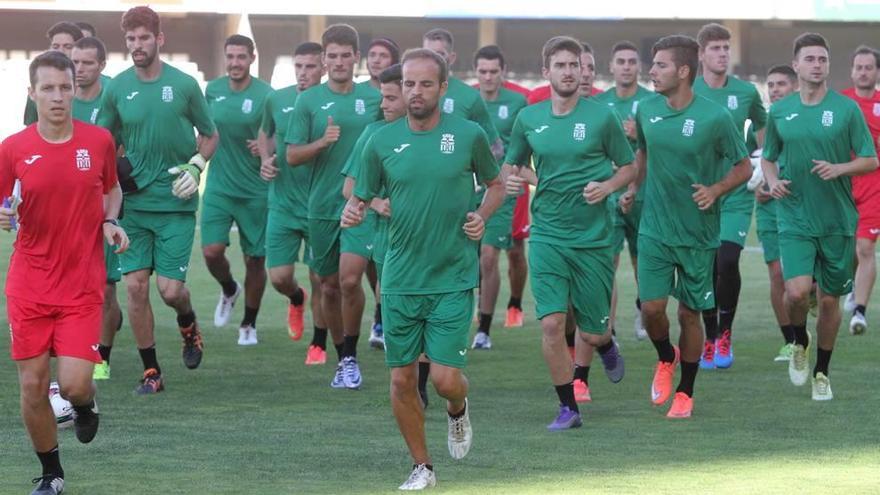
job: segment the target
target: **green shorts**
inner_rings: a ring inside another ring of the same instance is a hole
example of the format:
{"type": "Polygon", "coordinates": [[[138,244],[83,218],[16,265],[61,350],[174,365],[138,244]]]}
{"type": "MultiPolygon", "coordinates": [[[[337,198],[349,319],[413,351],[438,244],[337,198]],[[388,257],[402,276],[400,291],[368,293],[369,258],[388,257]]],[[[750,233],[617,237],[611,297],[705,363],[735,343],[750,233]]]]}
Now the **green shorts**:
{"type": "Polygon", "coordinates": [[[614,212],[613,217],[614,218],[613,237],[614,253],[621,253],[625,240],[630,256],[634,258],[638,257],[638,230],[643,204],[643,200],[639,200],[634,202],[629,213],[623,214],[617,206],[613,205],[614,212]]]}
{"type": "Polygon", "coordinates": [[[638,287],[639,297],[642,302],[666,298],[671,294],[689,308],[696,311],[710,309],[715,306],[713,277],[716,249],[668,246],[652,238],[639,235],[639,255],[637,269],[639,282],[638,287]]]}
{"type": "Polygon", "coordinates": [[[156,212],[127,210],[120,223],[130,240],[129,249],[119,255],[123,274],[146,269],[154,271],[160,276],[185,282],[189,267],[195,229],[195,212],[156,212]]]}
{"type": "Polygon", "coordinates": [[[532,291],[536,302],[537,319],[541,319],[548,315],[556,313],[566,313],[570,304],[574,308],[575,318],[581,331],[594,334],[604,334],[607,328],[614,275],[613,258],[613,251],[611,247],[592,248],[575,248],[532,241],[528,255],[532,291]]]}
{"type": "Polygon", "coordinates": [[[722,212],[720,216],[720,240],[734,243],[744,248],[748,233],[750,229],[752,217],[750,214],[738,213],[726,213],[722,212]]]}
{"type": "Polygon", "coordinates": [[[339,220],[329,220],[309,219],[309,239],[310,253],[312,258],[311,269],[319,276],[324,277],[338,273],[339,269],[341,227],[339,220]]]}
{"type": "Polygon", "coordinates": [[[424,295],[394,295],[382,294],[382,316],[385,341],[385,357],[388,367],[401,367],[409,365],[417,360],[423,351],[432,362],[459,369],[465,367],[468,348],[468,339],[474,305],[474,298],[472,289],[451,293],[424,295]]]}
{"type": "Polygon", "coordinates": [[[293,265],[301,259],[308,265],[310,261],[308,243],[308,220],[303,217],[297,217],[278,210],[269,209],[266,228],[266,243],[265,248],[267,268],[271,269],[280,266],[293,265]],[[302,247],[304,252],[302,259],[299,254],[302,247]]]}
{"type": "Polygon", "coordinates": [[[516,201],[516,197],[507,196],[503,203],[489,219],[486,223],[485,230],[481,243],[492,246],[500,250],[509,250],[513,245],[512,230],[513,212],[516,201]]]}
{"type": "Polygon", "coordinates": [[[375,213],[368,213],[361,224],[351,228],[346,228],[341,230],[340,239],[340,252],[352,254],[359,256],[367,260],[371,259],[373,250],[376,230],[377,216],[375,213]]]}
{"type": "Polygon", "coordinates": [[[111,246],[105,240],[104,245],[104,250],[106,274],[106,282],[109,284],[120,282],[122,272],[120,262],[119,255],[114,252],[116,246],[111,246]]]}
{"type": "Polygon", "coordinates": [[[786,280],[801,276],[810,276],[814,277],[820,289],[826,294],[834,296],[840,296],[853,290],[855,240],[854,236],[832,235],[824,236],[820,238],[782,232],[779,236],[779,245],[781,254],[783,277],[786,280]]]}
{"type": "Polygon", "coordinates": [[[764,260],[766,264],[779,260],[780,258],[779,236],[777,231],[773,230],[769,230],[767,231],[758,231],[757,234],[762,246],[764,260]]]}
{"type": "Polygon", "coordinates": [[[229,245],[229,233],[234,221],[238,229],[242,251],[246,256],[255,257],[265,257],[267,213],[268,209],[266,198],[251,199],[234,198],[216,194],[204,194],[200,216],[201,240],[202,247],[214,244],[229,245]]]}

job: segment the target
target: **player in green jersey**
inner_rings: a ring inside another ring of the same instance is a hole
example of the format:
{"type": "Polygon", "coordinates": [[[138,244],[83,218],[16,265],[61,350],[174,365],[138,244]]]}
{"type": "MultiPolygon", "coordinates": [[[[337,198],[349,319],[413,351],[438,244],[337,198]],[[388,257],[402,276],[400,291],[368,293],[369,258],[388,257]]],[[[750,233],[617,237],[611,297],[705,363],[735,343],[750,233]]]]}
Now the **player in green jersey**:
{"type": "Polygon", "coordinates": [[[440,111],[439,102],[447,86],[445,60],[434,51],[419,48],[403,54],[403,94],[407,104],[407,118],[385,125],[374,134],[364,149],[362,169],[352,196],[342,214],[342,226],[352,227],[364,220],[366,205],[384,188],[394,209],[390,218],[388,251],[383,269],[382,288],[387,363],[391,368],[391,406],[414,463],[412,474],[400,488],[407,491],[433,487],[436,481],[425,441],[424,414],[417,390],[417,360],[423,350],[431,361],[431,374],[437,392],[447,400],[449,454],[457,460],[467,455],[473,438],[467,402],[468,382],[461,370],[464,366],[473,301],[472,289],[479,284],[478,243],[484,232],[486,221],[503,200],[504,192],[497,165],[484,132],[472,122],[440,111]],[[488,188],[482,205],[474,211],[474,176],[488,188]]]}
{"type": "Polygon", "coordinates": [[[242,288],[234,279],[225,253],[229,242],[229,232],[233,223],[237,226],[245,265],[244,291],[245,304],[244,315],[239,328],[238,345],[254,345],[258,343],[256,321],[266,281],[265,248],[268,183],[260,178],[260,162],[257,146],[257,137],[267,99],[272,90],[268,84],[250,75],[250,68],[255,60],[254,43],[250,38],[238,34],[228,37],[224,44],[227,75],[209,82],[204,93],[215,125],[221,137],[207,176],[200,217],[202,250],[208,270],[222,288],[214,315],[214,326],[220,328],[227,324],[236,301],[242,292],[242,288]]]}
{"type": "MultiPolygon", "coordinates": [[[[72,107],[73,118],[92,124],[96,123],[104,89],[102,82],[101,74],[106,64],[106,48],[99,39],[85,36],[76,42],[71,53],[71,58],[76,69],[75,77],[76,89],[72,107]]],[[[110,375],[109,359],[116,333],[122,325],[123,317],[116,293],[116,285],[121,277],[121,268],[118,256],[110,245],[106,243],[104,252],[107,276],[105,288],[101,337],[98,350],[103,361],[95,366],[94,380],[108,379],[110,375]]]]}
{"type": "Polygon", "coordinates": [[[532,205],[533,225],[531,230],[529,259],[532,286],[543,335],[542,348],[560,404],[558,417],[547,427],[552,431],[580,427],[581,419],[574,395],[572,358],[566,348],[565,333],[566,316],[571,305],[582,342],[598,349],[610,378],[616,383],[624,377],[624,361],[613,338],[609,319],[610,301],[613,282],[612,221],[607,199],[610,194],[626,185],[635,178],[635,170],[628,166],[633,160],[633,154],[619,121],[613,111],[591,99],[583,99],[577,89],[581,80],[581,43],[569,37],[554,37],[543,46],[543,74],[551,85],[551,99],[521,110],[511,133],[504,167],[517,166],[507,180],[507,193],[517,194],[526,181],[537,186],[532,205]],[[534,171],[530,167],[530,158],[534,164],[534,171]]]}
{"type": "Polygon", "coordinates": [[[335,388],[355,388],[360,386],[361,378],[356,353],[361,323],[351,315],[357,308],[342,306],[339,271],[340,253],[340,234],[339,215],[345,202],[342,192],[344,179],[340,173],[363,129],[369,124],[381,118],[379,106],[381,95],[369,85],[352,83],[354,67],[359,59],[357,31],[349,25],[338,24],[328,27],[322,36],[323,58],[328,74],[328,82],[309,89],[298,97],[285,140],[288,144],[287,159],[290,165],[298,166],[311,163],[311,170],[308,212],[309,216],[309,242],[313,256],[312,267],[321,278],[324,316],[336,346],[339,360],[331,386],[335,388]]]}
{"type": "MultiPolygon", "coordinates": [[[[309,182],[311,171],[309,166],[293,167],[287,162],[285,137],[296,99],[304,91],[319,84],[324,73],[321,44],[305,41],[296,47],[294,53],[294,67],[297,84],[276,91],[269,95],[258,139],[262,161],[261,177],[269,182],[267,233],[266,238],[266,260],[270,280],[274,288],[289,299],[287,323],[289,335],[293,341],[301,340],[304,329],[304,307],[307,294],[297,283],[294,274],[294,265],[303,250],[302,261],[308,266],[311,258],[308,245],[308,208],[309,182]]],[[[305,365],[325,364],[326,360],[327,327],[323,315],[321,302],[320,279],[314,270],[309,269],[312,318],[314,326],[313,337],[307,351],[305,365]]]]}
{"type": "MultiPolygon", "coordinates": [[[[744,183],[721,200],[721,244],[716,255],[715,291],[718,305],[703,312],[706,337],[700,364],[702,369],[726,369],[732,366],[734,357],[731,339],[734,319],[741,286],[739,260],[751,222],[755,199],[744,183]]],[[[699,43],[702,74],[694,83],[694,92],[717,103],[728,110],[741,133],[745,133],[746,124],[750,123],[749,131],[743,138],[751,137],[747,149],[755,157],[752,162],[755,169],[760,165],[756,149],[761,147],[767,118],[762,99],[754,85],[729,75],[731,32],[725,27],[714,22],[701,27],[697,37],[699,43]]]]}
{"type": "MultiPolygon", "coordinates": [[[[48,51],[60,51],[70,58],[75,42],[84,37],[79,27],[70,22],[63,21],[55,24],[47,31],[46,36],[49,41],[48,51]]],[[[25,127],[37,121],[37,115],[35,103],[27,96],[24,112],[23,121],[25,127]]]]}
{"type": "MultiPolygon", "coordinates": [[[[500,288],[499,255],[501,250],[510,250],[514,247],[512,233],[513,212],[518,196],[509,195],[487,224],[481,245],[480,260],[481,273],[479,297],[479,326],[472,345],[474,349],[491,349],[490,329],[500,288]]],[[[503,87],[506,66],[503,53],[496,45],[489,45],[481,48],[474,54],[474,69],[478,77],[480,95],[486,104],[493,124],[506,148],[513,125],[520,110],[527,105],[526,96],[503,87]]]]}
{"type": "MultiPolygon", "coordinates": [[[[794,343],[794,331],[784,304],[784,295],[785,289],[780,258],[777,219],[777,203],[772,197],[764,179],[762,169],[758,167],[748,185],[755,183],[754,191],[756,199],[756,217],[757,235],[762,245],[764,260],[767,265],[770,284],[770,302],[784,340],[783,344],[774,360],[789,363],[794,343]]],[[[790,65],[775,65],[768,71],[766,81],[770,103],[774,103],[797,91],[798,81],[797,75],[790,65]]]]}
{"type": "Polygon", "coordinates": [[[703,331],[700,324],[700,311],[714,306],[713,263],[719,240],[720,201],[723,196],[748,180],[751,174],[751,166],[741,130],[735,126],[729,112],[711,101],[694,93],[693,85],[697,72],[699,44],[689,36],[675,35],[662,38],[652,47],[653,61],[650,76],[659,95],[641,101],[635,118],[639,143],[636,160],[645,197],[639,231],[638,279],[643,321],[659,356],[650,393],[654,405],[663,405],[673,394],[672,386],[677,364],[681,361],[682,375],[667,417],[676,418],[690,417],[693,407],[693,389],[703,345],[703,331]],[[670,294],[679,299],[680,348],[671,345],[666,310],[670,294]]]}
{"type": "Polygon", "coordinates": [[[818,285],[819,311],[816,325],[817,339],[817,362],[812,374],[812,400],[829,400],[833,398],[828,375],[829,364],[841,319],[838,297],[851,291],[854,274],[853,259],[857,214],[852,194],[851,176],[866,174],[878,168],[875,148],[867,126],[858,106],[854,101],[827,88],[830,60],[828,44],[820,34],[804,33],[795,40],[793,67],[799,76],[799,92],[778,101],[771,107],[762,164],[765,179],[773,197],[777,200],[779,239],[785,288],[785,300],[795,339],[789,366],[789,377],[794,385],[804,385],[810,375],[808,350],[810,342],[806,326],[810,290],[814,277],[818,285]]]}
{"type": "Polygon", "coordinates": [[[159,51],[165,40],[158,14],[148,7],[134,7],[123,15],[121,25],[126,45],[135,65],[111,80],[105,89],[97,122],[119,137],[132,167],[119,177],[122,184],[128,175],[135,187],[125,195],[125,213],[121,222],[131,240],[131,247],[120,258],[127,289],[129,318],[145,371],[136,393],[151,394],[161,391],[164,387],[155,349],[153,310],[149,299],[151,274],[156,273],[156,283],[163,302],[175,311],[183,343],[183,363],[190,369],[198,368],[202,357],[202,339],[185,282],[195,233],[195,214],[198,204],[197,194],[201,173],[217,146],[218,136],[210,117],[206,102],[196,80],[160,60],[159,51]],[[200,136],[197,143],[193,127],[200,136]]]}

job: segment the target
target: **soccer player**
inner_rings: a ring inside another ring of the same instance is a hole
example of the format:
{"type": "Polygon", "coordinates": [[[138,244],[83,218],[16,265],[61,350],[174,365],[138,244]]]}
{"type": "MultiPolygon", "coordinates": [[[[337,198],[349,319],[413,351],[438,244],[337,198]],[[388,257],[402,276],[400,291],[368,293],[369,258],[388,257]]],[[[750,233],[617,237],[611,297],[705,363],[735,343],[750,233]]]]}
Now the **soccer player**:
{"type": "MultiPolygon", "coordinates": [[[[593,49],[588,43],[582,42],[581,64],[582,68],[581,80],[579,86],[579,92],[582,97],[589,98],[603,92],[593,86],[595,78],[595,59],[593,55],[593,49]]],[[[544,101],[550,98],[550,84],[536,87],[531,91],[528,97],[528,102],[530,105],[544,101]]]]}
{"type": "MultiPolygon", "coordinates": [[[[789,363],[794,342],[794,333],[784,303],[784,295],[785,289],[780,260],[777,214],[777,204],[770,194],[762,175],[762,182],[755,187],[757,235],[762,245],[764,260],[767,265],[770,283],[770,298],[772,307],[785,342],[773,360],[789,363]]],[[[790,65],[775,65],[768,72],[766,81],[770,102],[773,104],[797,90],[797,74],[790,65]]]]}
{"type": "Polygon", "coordinates": [[[386,345],[386,362],[391,368],[391,403],[397,422],[413,460],[413,472],[400,488],[404,490],[417,490],[435,486],[436,480],[426,444],[423,413],[417,389],[417,362],[423,350],[431,361],[431,375],[437,392],[447,400],[449,453],[455,460],[465,457],[471,445],[472,433],[467,400],[468,382],[463,373],[473,306],[473,288],[479,284],[478,243],[484,232],[486,221],[503,200],[504,190],[485,132],[472,122],[440,111],[440,102],[447,87],[447,68],[445,59],[431,49],[412,49],[403,55],[403,94],[407,104],[407,117],[379,128],[364,148],[362,168],[353,195],[344,208],[341,225],[349,228],[364,220],[366,205],[384,189],[394,209],[389,223],[389,246],[383,270],[382,291],[386,345]],[[488,188],[481,206],[474,211],[474,177],[488,188]]]}
{"type": "Polygon", "coordinates": [[[396,42],[389,38],[381,37],[372,40],[368,46],[366,57],[366,65],[370,78],[367,82],[374,88],[379,90],[381,82],[379,76],[383,71],[391,66],[399,63],[400,59],[400,49],[396,42]]]}
{"type": "MultiPolygon", "coordinates": [[[[293,111],[285,140],[288,145],[286,153],[288,162],[295,167],[311,163],[311,171],[308,209],[309,223],[309,243],[313,256],[311,268],[321,277],[322,302],[325,320],[331,332],[338,355],[338,362],[331,388],[359,388],[362,380],[356,356],[356,348],[360,330],[360,316],[355,320],[352,315],[358,308],[342,307],[340,293],[340,228],[338,216],[345,202],[342,192],[344,181],[341,171],[363,129],[369,124],[381,118],[380,102],[381,96],[372,86],[353,83],[354,66],[360,58],[357,31],[346,23],[328,26],[322,36],[323,58],[328,74],[327,82],[311,88],[299,96],[293,111]]],[[[364,310],[361,305],[358,315],[364,310]]]]}
{"type": "MultiPolygon", "coordinates": [[[[857,265],[853,289],[846,300],[845,309],[853,313],[848,327],[852,335],[863,334],[867,329],[866,309],[876,278],[876,263],[875,248],[877,239],[880,234],[880,171],[852,178],[852,192],[858,213],[858,220],[856,232],[856,243],[857,265]]],[[[878,67],[880,67],[880,52],[870,47],[860,46],[855,51],[852,58],[851,78],[854,86],[845,90],[841,93],[857,102],[868,125],[872,140],[876,147],[880,144],[880,94],[875,89],[878,82],[878,67]]]]}
{"type": "MultiPolygon", "coordinates": [[[[323,75],[322,48],[319,43],[305,42],[296,47],[294,53],[294,68],[298,84],[274,91],[268,97],[258,140],[261,154],[261,177],[269,182],[268,213],[266,232],[266,261],[270,280],[274,288],[289,299],[287,323],[289,335],[293,341],[301,340],[304,329],[304,307],[307,294],[297,283],[294,277],[294,265],[302,248],[304,263],[309,267],[311,260],[310,249],[308,245],[308,203],[311,168],[307,166],[293,167],[286,160],[286,144],[284,140],[295,103],[299,95],[308,89],[319,84],[323,75]]],[[[310,267],[309,274],[311,286],[311,306],[314,328],[313,339],[307,350],[305,365],[317,365],[326,363],[326,350],[327,330],[321,305],[320,279],[310,267]]]]}
{"type": "MultiPolygon", "coordinates": [[[[715,293],[718,307],[712,307],[703,312],[706,337],[700,364],[701,369],[726,369],[733,365],[734,357],[731,339],[734,319],[741,286],[739,260],[750,226],[755,201],[754,194],[749,191],[744,183],[721,200],[721,244],[716,255],[715,293]]],[[[753,135],[759,149],[762,143],[767,117],[760,94],[752,84],[728,75],[731,32],[721,24],[711,23],[702,27],[698,34],[702,75],[695,80],[693,87],[695,93],[719,104],[729,111],[742,136],[747,119],[751,122],[749,133],[753,135]]],[[[747,145],[747,151],[758,153],[753,145],[747,145]]]]}
{"type": "Polygon", "coordinates": [[[163,302],[175,311],[183,345],[182,356],[187,369],[198,368],[202,358],[202,338],[185,281],[195,232],[195,214],[198,204],[197,192],[201,174],[217,146],[218,136],[210,117],[208,106],[196,80],[160,60],[159,51],[165,40],[158,14],[148,7],[140,6],[128,10],[122,17],[121,26],[134,66],[116,76],[105,89],[98,123],[120,137],[132,170],[124,170],[120,182],[128,175],[134,187],[126,192],[123,226],[131,237],[131,248],[120,257],[127,293],[129,319],[145,372],[136,392],[141,395],[159,393],[164,387],[155,347],[153,310],[149,299],[151,274],[156,272],[156,283],[163,302]],[[193,128],[198,129],[198,143],[193,128]]]}
{"type": "Polygon", "coordinates": [[[659,355],[650,392],[653,405],[663,405],[672,395],[673,381],[677,366],[681,361],[682,375],[667,418],[689,418],[693,408],[693,390],[703,344],[703,331],[700,324],[700,312],[714,306],[713,261],[719,244],[720,198],[751,177],[751,166],[742,135],[728,111],[694,92],[693,86],[697,73],[699,45],[694,39],[679,34],[662,38],[652,48],[653,62],[650,75],[658,95],[641,101],[635,118],[638,140],[636,161],[645,196],[638,242],[638,275],[643,323],[659,355]],[[679,299],[678,318],[681,329],[678,347],[671,345],[666,310],[670,294],[679,299]]]}
{"type": "Polygon", "coordinates": [[[543,335],[542,348],[560,404],[558,416],[548,427],[552,432],[582,426],[579,411],[574,395],[572,358],[566,348],[565,331],[566,317],[570,304],[583,342],[596,347],[607,363],[612,381],[623,379],[624,362],[614,341],[608,321],[614,272],[611,233],[611,213],[606,204],[607,196],[634,180],[635,172],[629,165],[633,160],[633,154],[619,121],[608,107],[581,97],[578,88],[581,79],[581,44],[575,39],[562,36],[549,39],[542,49],[544,77],[551,82],[551,99],[521,110],[512,130],[504,166],[518,167],[507,179],[507,194],[517,194],[526,181],[538,186],[532,204],[533,224],[529,262],[532,273],[531,282],[543,335]],[[530,157],[534,162],[534,172],[530,167],[530,157]],[[612,162],[620,167],[614,173],[612,162]]]}
{"type": "Polygon", "coordinates": [[[227,324],[236,301],[242,292],[242,288],[234,279],[225,253],[229,242],[229,233],[233,222],[238,228],[246,272],[244,282],[245,310],[239,329],[238,345],[246,346],[258,344],[256,321],[266,281],[265,249],[268,183],[260,178],[260,161],[256,147],[256,141],[267,97],[272,90],[268,83],[250,75],[250,67],[255,60],[254,43],[249,37],[236,34],[227,38],[224,44],[227,75],[210,81],[206,87],[205,94],[213,121],[220,135],[220,140],[207,177],[200,220],[202,250],[208,270],[222,288],[214,315],[214,326],[220,328],[227,324]]]}
{"type": "MultiPolygon", "coordinates": [[[[101,74],[106,64],[106,48],[99,39],[85,36],[76,42],[72,51],[71,58],[74,64],[76,88],[72,108],[72,118],[95,125],[101,104],[104,87],[101,74]]],[[[102,361],[95,366],[94,380],[110,379],[110,356],[116,333],[122,325],[123,317],[116,295],[116,284],[121,280],[121,268],[118,255],[110,244],[105,243],[104,250],[106,272],[107,276],[104,291],[104,299],[102,327],[99,349],[102,361]]]]}
{"type": "MultiPolygon", "coordinates": [[[[486,225],[486,231],[482,239],[480,255],[479,325],[473,341],[472,349],[491,349],[490,329],[501,283],[498,262],[500,250],[509,250],[513,248],[512,231],[513,212],[518,196],[509,194],[486,225]]],[[[497,45],[489,45],[481,48],[474,54],[474,69],[478,78],[480,95],[487,105],[490,117],[505,147],[507,146],[513,126],[519,111],[527,105],[526,98],[521,94],[503,87],[503,80],[506,67],[503,54],[497,45]]]]}
{"type": "Polygon", "coordinates": [[[101,327],[105,275],[103,253],[104,240],[116,246],[117,252],[124,251],[129,243],[126,234],[115,222],[123,199],[116,177],[115,147],[112,137],[104,129],[73,119],[71,109],[74,92],[74,66],[68,57],[58,52],[47,52],[36,57],[29,66],[30,95],[37,108],[39,122],[5,139],[0,148],[0,192],[12,206],[0,208],[0,228],[10,231],[17,215],[19,229],[6,279],[7,312],[11,341],[10,352],[18,367],[21,413],[33,446],[42,465],[42,475],[33,481],[39,484],[32,493],[42,495],[60,494],[64,487],[64,475],[59,456],[56,422],[47,394],[50,376],[50,356],[57,357],[57,374],[61,396],[73,404],[76,435],[80,442],[89,443],[97,433],[99,420],[92,377],[94,364],[102,360],[97,350],[101,327]],[[20,183],[20,199],[12,196],[16,180],[20,183]]]}
{"type": "Polygon", "coordinates": [[[804,385],[810,375],[808,350],[810,342],[806,326],[810,290],[814,276],[818,285],[817,362],[812,374],[812,400],[832,400],[829,376],[829,364],[841,319],[838,297],[852,290],[857,212],[852,195],[851,176],[867,174],[877,169],[878,163],[871,135],[857,104],[849,98],[827,88],[830,60],[828,42],[818,33],[804,33],[795,39],[793,67],[798,74],[799,92],[778,101],[771,107],[762,162],[764,176],[772,195],[777,201],[779,240],[785,289],[785,299],[790,321],[794,327],[795,341],[789,366],[790,381],[797,386],[804,385]]]}
{"type": "MultiPolygon", "coordinates": [[[[46,36],[49,41],[49,45],[48,50],[55,51],[59,51],[70,57],[75,42],[84,37],[80,28],[76,24],[69,22],[63,21],[55,24],[47,31],[46,36]]],[[[23,123],[27,126],[37,121],[37,113],[35,103],[29,98],[27,98],[24,112],[23,123]]]]}
{"type": "Polygon", "coordinates": [[[81,30],[83,37],[97,37],[97,32],[94,26],[90,23],[83,21],[77,21],[73,23],[81,30]]]}

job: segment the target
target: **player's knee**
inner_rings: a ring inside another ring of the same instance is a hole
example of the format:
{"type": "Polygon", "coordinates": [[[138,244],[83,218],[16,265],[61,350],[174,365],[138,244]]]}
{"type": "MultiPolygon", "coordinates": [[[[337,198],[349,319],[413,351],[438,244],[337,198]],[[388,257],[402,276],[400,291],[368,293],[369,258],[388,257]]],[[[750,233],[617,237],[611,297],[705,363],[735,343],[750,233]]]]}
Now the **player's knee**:
{"type": "Polygon", "coordinates": [[[330,301],[338,301],[341,297],[341,291],[340,286],[338,282],[334,283],[328,283],[322,280],[321,289],[321,294],[324,299],[330,301]]]}
{"type": "Polygon", "coordinates": [[[802,286],[798,284],[787,284],[785,288],[786,297],[790,304],[797,306],[805,306],[809,304],[810,286],[802,286]]]}
{"type": "Polygon", "coordinates": [[[542,332],[545,338],[563,338],[566,326],[565,323],[566,319],[565,314],[558,313],[545,316],[541,321],[541,326],[542,332]]]}
{"type": "Polygon", "coordinates": [[[352,272],[350,273],[340,274],[340,286],[342,294],[349,296],[356,295],[359,290],[362,291],[362,276],[358,273],[352,272]]]}
{"type": "Polygon", "coordinates": [[[860,263],[862,262],[871,261],[875,260],[875,243],[871,242],[858,242],[856,250],[860,263]]]}
{"type": "Polygon", "coordinates": [[[132,277],[126,279],[126,291],[129,304],[142,304],[146,303],[149,297],[149,278],[144,279],[140,277],[132,277]]]}
{"type": "Polygon", "coordinates": [[[391,394],[395,397],[403,397],[416,391],[417,387],[417,378],[414,374],[401,372],[392,372],[391,377],[391,394]]]}
{"type": "Polygon", "coordinates": [[[89,401],[92,391],[91,384],[91,380],[84,380],[78,383],[67,381],[60,383],[59,392],[63,398],[75,404],[83,404],[89,401]]]}
{"type": "Polygon", "coordinates": [[[839,297],[823,294],[818,297],[818,303],[820,310],[827,314],[830,312],[837,311],[839,310],[839,297]]]}
{"type": "Polygon", "coordinates": [[[212,264],[223,261],[225,258],[225,254],[226,246],[221,244],[211,244],[203,248],[203,255],[207,264],[212,264]]]}
{"type": "Polygon", "coordinates": [[[41,373],[31,372],[20,372],[19,379],[22,403],[30,407],[41,402],[47,395],[48,380],[41,373]]]}
{"type": "Polygon", "coordinates": [[[681,327],[684,328],[688,328],[700,324],[701,317],[701,313],[684,306],[685,305],[680,305],[677,311],[677,317],[681,327]]]}
{"type": "Polygon", "coordinates": [[[273,270],[269,270],[269,278],[270,282],[275,290],[282,293],[286,293],[292,284],[292,276],[287,273],[282,273],[279,271],[273,270]]]}
{"type": "Polygon", "coordinates": [[[186,296],[185,287],[182,283],[170,283],[159,286],[159,294],[165,304],[173,306],[180,302],[186,296]]]}
{"type": "Polygon", "coordinates": [[[641,308],[643,320],[655,320],[665,315],[665,305],[659,302],[649,301],[651,302],[641,301],[641,308]]]}
{"type": "Polygon", "coordinates": [[[264,273],[266,271],[265,264],[265,257],[259,256],[245,256],[245,265],[247,273],[252,275],[264,273]]]}

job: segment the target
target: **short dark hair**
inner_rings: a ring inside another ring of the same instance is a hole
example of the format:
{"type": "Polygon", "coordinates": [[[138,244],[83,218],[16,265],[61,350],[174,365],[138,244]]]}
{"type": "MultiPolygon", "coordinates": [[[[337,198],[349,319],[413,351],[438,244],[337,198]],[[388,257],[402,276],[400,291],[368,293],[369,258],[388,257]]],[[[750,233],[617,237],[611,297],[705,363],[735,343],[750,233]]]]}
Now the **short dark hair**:
{"type": "Polygon", "coordinates": [[[309,41],[298,44],[294,51],[294,56],[303,55],[321,55],[323,51],[321,44],[312,41],[309,41]]]}
{"type": "Polygon", "coordinates": [[[254,54],[255,47],[254,43],[252,39],[246,36],[239,34],[233,34],[226,39],[224,45],[224,49],[230,45],[235,46],[242,46],[246,48],[249,55],[253,56],[254,54]]]}
{"type": "Polygon", "coordinates": [[[48,30],[46,34],[47,39],[51,40],[55,35],[64,33],[70,35],[75,42],[84,37],[83,36],[82,30],[74,23],[66,21],[61,21],[51,26],[48,30]]]}
{"type": "Polygon", "coordinates": [[[401,86],[402,82],[402,65],[398,63],[390,66],[383,70],[379,75],[378,79],[381,84],[396,83],[401,86]]]}
{"type": "Polygon", "coordinates": [[[358,33],[355,28],[348,24],[341,23],[328,26],[322,35],[322,47],[326,50],[327,46],[332,43],[342,46],[351,46],[354,52],[359,52],[359,46],[358,33]]]}
{"type": "Polygon", "coordinates": [[[727,27],[717,23],[710,23],[701,27],[697,35],[697,40],[700,48],[705,49],[709,42],[718,41],[727,41],[731,39],[731,33],[727,27]]]}
{"type": "Polygon", "coordinates": [[[435,51],[429,49],[419,48],[406,50],[402,58],[401,67],[409,61],[419,59],[425,59],[433,61],[438,67],[439,69],[440,83],[447,81],[448,77],[448,68],[445,59],[435,51]]]}
{"type": "Polygon", "coordinates": [[[657,52],[667,50],[672,51],[672,58],[677,68],[683,66],[687,66],[690,72],[689,76],[689,80],[692,85],[697,75],[697,70],[699,63],[699,52],[700,46],[697,41],[691,37],[684,35],[670,35],[662,38],[655,43],[652,48],[652,56],[656,56],[657,52]]]}
{"type": "Polygon", "coordinates": [[[80,28],[85,37],[85,31],[89,31],[92,37],[97,37],[97,31],[95,27],[91,24],[87,22],[83,21],[78,21],[73,23],[80,28]]]}
{"type": "Polygon", "coordinates": [[[36,86],[37,72],[38,68],[43,67],[51,67],[63,71],[70,71],[72,79],[75,75],[75,67],[72,61],[65,55],[61,52],[57,51],[48,51],[39,55],[32,60],[29,66],[29,76],[30,84],[32,88],[36,86]]]}
{"type": "Polygon", "coordinates": [[[785,65],[781,64],[779,65],[775,65],[770,68],[767,73],[767,77],[773,74],[780,74],[786,76],[793,83],[797,81],[797,74],[794,70],[790,65],[785,65]]]}
{"type": "Polygon", "coordinates": [[[445,29],[441,28],[435,28],[430,30],[423,35],[423,40],[428,41],[442,41],[448,46],[450,51],[454,49],[454,38],[451,32],[445,29]]]}
{"type": "Polygon", "coordinates": [[[796,59],[800,50],[806,47],[817,46],[825,48],[830,54],[830,48],[825,38],[821,35],[817,33],[808,32],[800,35],[794,40],[793,47],[793,54],[796,59]]]}
{"type": "Polygon", "coordinates": [[[556,36],[547,41],[542,48],[543,67],[549,68],[550,58],[555,54],[561,51],[568,51],[574,54],[579,58],[583,50],[582,44],[577,40],[568,36],[556,36]]]}
{"type": "Polygon", "coordinates": [[[498,60],[502,71],[506,66],[504,56],[500,48],[496,45],[489,45],[479,48],[475,53],[473,63],[476,69],[478,59],[493,60],[498,60]]]}
{"type": "Polygon", "coordinates": [[[612,59],[616,53],[620,51],[629,50],[634,51],[639,55],[639,50],[634,43],[627,40],[623,40],[618,42],[614,44],[612,48],[611,53],[612,59]]]}
{"type": "Polygon", "coordinates": [[[147,6],[138,6],[130,9],[122,15],[121,28],[123,32],[131,31],[139,27],[143,27],[157,36],[161,31],[161,22],[159,16],[154,10],[147,6]]]}
{"type": "Polygon", "coordinates": [[[95,49],[98,61],[102,63],[106,61],[106,48],[104,44],[100,39],[93,37],[83,37],[74,44],[74,48],[83,49],[95,49]]]}
{"type": "Polygon", "coordinates": [[[880,68],[880,52],[872,47],[865,45],[859,45],[855,50],[852,55],[851,60],[851,64],[854,63],[855,57],[859,55],[864,55],[866,54],[873,55],[875,60],[875,66],[880,68]]]}

